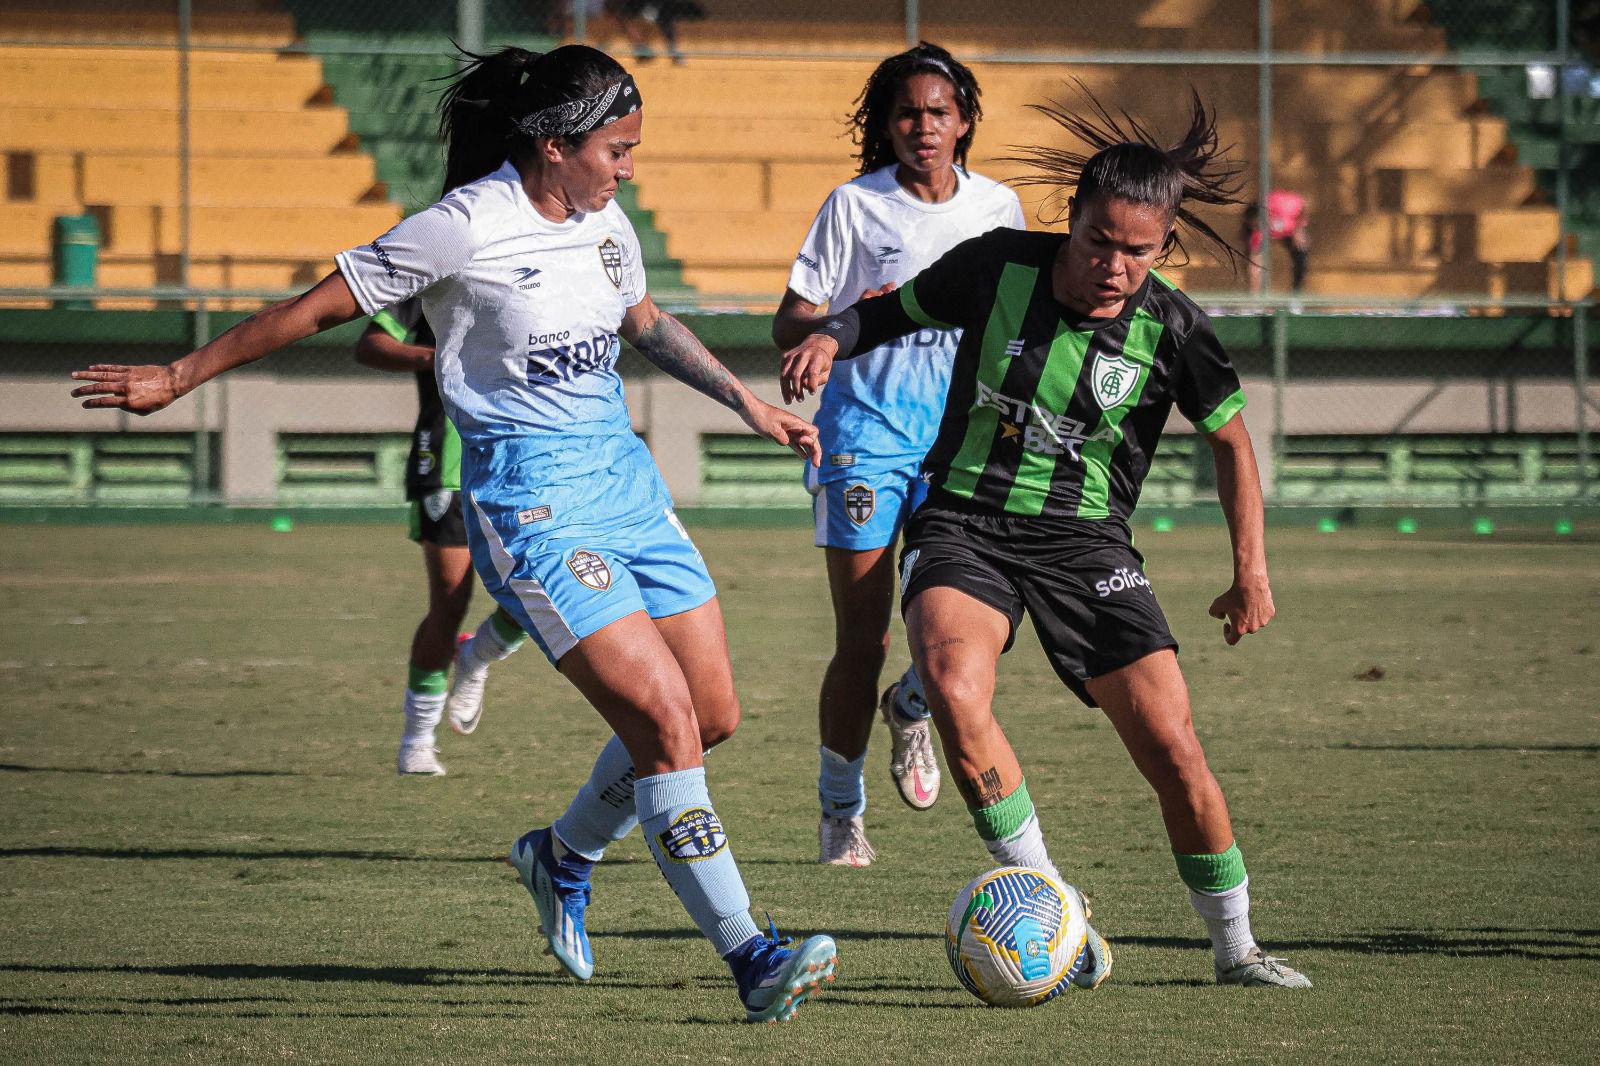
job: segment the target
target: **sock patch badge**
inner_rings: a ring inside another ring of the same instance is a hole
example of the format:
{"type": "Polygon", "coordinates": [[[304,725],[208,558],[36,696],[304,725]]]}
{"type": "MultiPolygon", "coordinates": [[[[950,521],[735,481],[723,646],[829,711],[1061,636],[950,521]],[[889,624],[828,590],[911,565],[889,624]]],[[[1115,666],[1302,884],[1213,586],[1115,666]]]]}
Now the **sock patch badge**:
{"type": "Polygon", "coordinates": [[[693,807],[681,812],[666,829],[656,836],[663,854],[675,862],[690,863],[713,857],[727,848],[727,838],[716,814],[707,808],[693,807]]]}

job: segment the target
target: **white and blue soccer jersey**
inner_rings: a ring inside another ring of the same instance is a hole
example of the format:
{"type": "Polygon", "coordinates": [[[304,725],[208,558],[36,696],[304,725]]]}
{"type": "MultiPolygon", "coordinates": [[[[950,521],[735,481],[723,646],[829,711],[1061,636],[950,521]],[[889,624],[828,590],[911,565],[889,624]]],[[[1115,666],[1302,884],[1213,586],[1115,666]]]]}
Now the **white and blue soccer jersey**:
{"type": "Polygon", "coordinates": [[[646,447],[633,432],[617,367],[620,327],[627,309],[645,299],[645,279],[637,237],[617,203],[555,223],[536,212],[510,162],[483,179],[464,185],[369,244],[338,254],[337,266],[368,315],[418,294],[436,338],[435,372],[446,410],[462,439],[462,493],[475,565],[488,588],[556,661],[581,638],[641,607],[657,618],[699,606],[715,593],[702,561],[672,512],[672,500],[646,447]]]}
{"type": "MultiPolygon", "coordinates": [[[[891,544],[908,510],[921,500],[918,486],[894,485],[915,478],[921,461],[936,437],[960,332],[926,329],[834,366],[816,417],[823,454],[821,467],[806,469],[807,486],[817,495],[817,544],[858,550],[891,544]]],[[[837,187],[822,205],[792,266],[788,288],[807,301],[838,313],[857,302],[864,291],[906,282],[956,244],[998,227],[1026,228],[1021,206],[1013,190],[984,176],[956,169],[957,190],[949,200],[938,204],[919,201],[900,187],[892,164],[837,187]]]]}

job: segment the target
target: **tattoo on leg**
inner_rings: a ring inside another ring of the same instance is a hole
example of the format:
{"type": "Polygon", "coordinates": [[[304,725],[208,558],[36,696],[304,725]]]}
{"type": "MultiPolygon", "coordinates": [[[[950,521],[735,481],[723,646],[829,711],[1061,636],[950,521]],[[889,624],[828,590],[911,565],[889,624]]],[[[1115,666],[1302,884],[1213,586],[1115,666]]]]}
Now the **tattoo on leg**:
{"type": "Polygon", "coordinates": [[[951,636],[923,646],[920,650],[921,656],[925,657],[929,654],[949,647],[967,643],[962,637],[951,636]]]}
{"type": "Polygon", "coordinates": [[[1001,790],[1001,780],[997,768],[991,767],[975,778],[969,779],[966,783],[966,790],[974,807],[987,807],[999,802],[1003,797],[1001,790]]]}

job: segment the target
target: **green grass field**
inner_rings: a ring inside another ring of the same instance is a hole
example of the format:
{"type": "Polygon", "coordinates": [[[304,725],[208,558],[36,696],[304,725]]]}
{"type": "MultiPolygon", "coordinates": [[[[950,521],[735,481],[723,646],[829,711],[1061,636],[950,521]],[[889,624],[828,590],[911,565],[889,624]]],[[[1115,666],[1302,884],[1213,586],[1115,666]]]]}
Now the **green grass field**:
{"type": "Polygon", "coordinates": [[[1099,714],[1082,709],[1054,679],[1028,632],[1002,663],[998,708],[1023,761],[1057,863],[1091,895],[1118,962],[1108,985],[1024,1013],[989,1010],[958,988],[942,957],[945,908],[987,858],[953,789],[926,815],[901,807],[887,779],[887,735],[874,736],[868,824],[881,861],[865,871],[816,866],[814,693],[832,635],[820,558],[805,530],[696,531],[722,590],[745,715],[740,733],[709,761],[712,787],[756,904],[788,931],[831,931],[841,947],[840,981],[787,1027],[747,1027],[723,966],[695,931],[634,836],[600,868],[591,919],[598,973],[586,988],[560,978],[534,930],[534,907],[500,858],[516,835],[559,814],[605,736],[602,724],[530,646],[492,677],[485,725],[471,739],[442,734],[446,779],[399,779],[393,771],[406,643],[420,610],[421,564],[400,531],[381,526],[305,526],[286,536],[256,526],[0,527],[0,706],[0,1060],[19,1063],[152,1062],[928,1062],[1241,1063],[1592,1063],[1600,1028],[1600,551],[1583,537],[1276,533],[1271,540],[1279,621],[1233,650],[1203,611],[1226,580],[1226,536],[1211,528],[1142,537],[1153,581],[1178,633],[1209,758],[1228,795],[1252,878],[1257,936],[1317,982],[1306,994],[1221,989],[1160,831],[1154,803],[1099,714]]]}

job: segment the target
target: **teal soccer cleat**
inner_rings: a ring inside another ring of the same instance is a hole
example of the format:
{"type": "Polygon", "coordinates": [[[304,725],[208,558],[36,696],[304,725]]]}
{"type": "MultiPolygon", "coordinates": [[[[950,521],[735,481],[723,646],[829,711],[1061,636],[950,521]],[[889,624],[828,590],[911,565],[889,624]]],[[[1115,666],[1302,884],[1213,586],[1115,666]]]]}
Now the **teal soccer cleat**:
{"type": "Polygon", "coordinates": [[[778,938],[773,928],[770,935],[756,935],[725,957],[733,972],[749,1023],[789,1021],[807,999],[818,992],[823,983],[833,981],[837,962],[837,948],[831,937],[821,934],[811,936],[794,948],[790,948],[791,938],[778,938]]]}
{"type": "MultiPolygon", "coordinates": [[[[1073,985],[1079,989],[1092,990],[1099,987],[1111,973],[1113,959],[1109,944],[1090,924],[1087,931],[1086,959],[1083,967],[1072,979],[1073,985]]],[[[1092,916],[1089,901],[1075,886],[1073,891],[1078,891],[1086,919],[1092,916]]]]}

